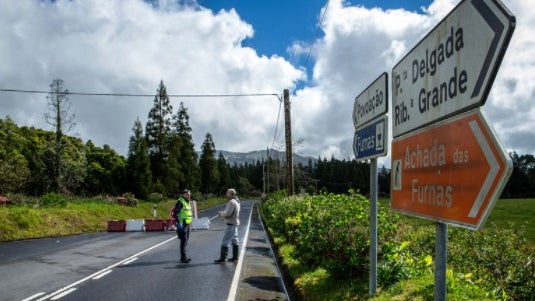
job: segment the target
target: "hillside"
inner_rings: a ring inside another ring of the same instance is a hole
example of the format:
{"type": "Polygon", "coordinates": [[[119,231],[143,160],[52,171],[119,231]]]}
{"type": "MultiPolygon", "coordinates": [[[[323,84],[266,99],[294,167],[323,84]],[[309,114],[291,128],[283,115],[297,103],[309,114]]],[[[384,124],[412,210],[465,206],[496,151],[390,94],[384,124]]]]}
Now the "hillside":
{"type": "MultiPolygon", "coordinates": [[[[247,152],[233,152],[221,150],[216,150],[216,159],[221,152],[225,158],[230,165],[236,164],[238,165],[247,163],[250,164],[254,164],[258,161],[266,160],[267,156],[267,150],[259,150],[247,152]]],[[[300,164],[307,165],[309,161],[316,162],[318,158],[307,157],[299,155],[294,153],[293,159],[295,164],[300,164]]],[[[273,159],[279,159],[285,162],[286,158],[286,155],[284,151],[278,151],[270,148],[269,152],[269,156],[273,159]]],[[[200,157],[200,150],[198,153],[200,157]]]]}

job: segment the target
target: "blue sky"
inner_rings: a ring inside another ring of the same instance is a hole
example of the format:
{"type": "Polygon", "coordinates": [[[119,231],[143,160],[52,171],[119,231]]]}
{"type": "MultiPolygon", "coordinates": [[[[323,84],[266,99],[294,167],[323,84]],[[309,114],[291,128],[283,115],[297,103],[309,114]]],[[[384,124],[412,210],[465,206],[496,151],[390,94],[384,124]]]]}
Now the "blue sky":
{"type": "MultiPolygon", "coordinates": [[[[306,43],[313,43],[316,38],[322,36],[323,32],[317,28],[321,18],[321,10],[329,2],[325,0],[257,0],[252,1],[244,0],[198,0],[199,4],[216,12],[222,9],[226,10],[235,9],[243,20],[253,26],[255,33],[253,37],[244,41],[243,46],[252,47],[261,55],[279,55],[292,59],[286,49],[295,41],[302,41],[306,43]]],[[[363,6],[369,8],[378,7],[384,9],[403,9],[423,14],[422,7],[427,7],[433,1],[425,0],[406,1],[402,0],[390,0],[376,1],[372,0],[360,1],[352,0],[345,3],[354,6],[363,6]]],[[[304,57],[298,63],[304,63],[304,57]]]]}
{"type": "MultiPolygon", "coordinates": [[[[392,67],[461,0],[405,1],[360,1],[330,0],[323,23],[318,26],[326,0],[156,0],[27,0],[23,1],[0,1],[0,56],[3,60],[0,76],[0,88],[48,91],[52,79],[61,78],[70,92],[155,94],[160,80],[164,82],[169,94],[182,95],[273,93],[279,95],[289,88],[292,105],[292,128],[294,141],[301,141],[293,150],[299,154],[314,157],[350,159],[354,157],[353,148],[354,127],[352,116],[354,98],[383,72],[391,73],[392,67]],[[306,64],[304,60],[310,50],[310,57],[306,64]]],[[[535,11],[531,0],[502,0],[517,18],[517,26],[483,111],[507,150],[535,154],[535,60],[532,47],[535,43],[535,11]]],[[[174,110],[183,102],[188,111],[195,147],[200,148],[207,132],[211,134],[217,149],[240,152],[273,148],[284,150],[283,114],[278,96],[198,98],[177,97],[171,99],[174,110]]],[[[101,146],[106,144],[126,156],[133,125],[138,117],[144,125],[154,97],[94,97],[73,95],[70,99],[76,125],[69,134],[101,146]]],[[[44,121],[46,94],[0,92],[0,118],[10,117],[18,124],[53,130],[44,121]]],[[[389,164],[387,157],[380,163],[389,164]]]]}

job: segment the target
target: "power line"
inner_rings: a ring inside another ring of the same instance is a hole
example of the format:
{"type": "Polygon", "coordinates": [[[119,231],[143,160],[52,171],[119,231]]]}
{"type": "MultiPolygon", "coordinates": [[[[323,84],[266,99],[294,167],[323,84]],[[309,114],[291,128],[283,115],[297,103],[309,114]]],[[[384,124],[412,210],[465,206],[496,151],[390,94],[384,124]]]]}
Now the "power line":
{"type": "MultiPolygon", "coordinates": [[[[120,93],[96,93],[74,92],[67,91],[63,92],[46,91],[38,90],[7,89],[0,89],[1,92],[23,93],[44,94],[54,94],[69,95],[92,96],[108,96],[131,97],[154,97],[156,94],[142,94],[120,93]]],[[[216,98],[239,97],[250,97],[271,96],[275,96],[280,99],[279,95],[275,93],[245,93],[241,94],[168,94],[167,97],[180,98],[216,98]]]]}
{"type": "MultiPolygon", "coordinates": [[[[325,8],[323,12],[322,16],[318,25],[316,28],[316,31],[314,36],[314,40],[316,40],[319,35],[319,31],[322,25],[326,14],[328,9],[330,0],[327,0],[326,3],[325,8]]],[[[310,56],[315,44],[314,41],[310,46],[310,47],[305,58],[304,66],[307,67],[310,56]]],[[[305,73],[304,72],[304,70],[302,70],[301,74],[305,73]]]]}
{"type": "MultiPolygon", "coordinates": [[[[279,94],[275,93],[245,93],[241,94],[168,94],[167,96],[171,98],[219,98],[242,97],[253,97],[276,96],[280,103],[274,135],[272,143],[272,147],[274,146],[275,142],[278,132],[278,127],[280,119],[280,115],[282,104],[282,99],[279,94]]],[[[88,93],[84,92],[56,91],[29,90],[17,89],[6,89],[0,88],[0,92],[22,93],[41,94],[73,95],[86,96],[103,96],[107,97],[111,96],[124,97],[154,97],[156,94],[143,94],[121,93],[88,93]]]]}

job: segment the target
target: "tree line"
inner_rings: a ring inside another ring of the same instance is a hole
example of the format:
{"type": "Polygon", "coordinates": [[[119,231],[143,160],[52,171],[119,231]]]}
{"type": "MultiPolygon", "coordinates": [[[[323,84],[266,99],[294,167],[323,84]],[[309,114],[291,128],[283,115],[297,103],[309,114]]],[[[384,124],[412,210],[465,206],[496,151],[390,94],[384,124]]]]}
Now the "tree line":
{"type": "MultiPolygon", "coordinates": [[[[0,120],[0,169],[2,173],[0,180],[0,194],[18,193],[37,196],[52,192],[89,196],[102,195],[120,195],[128,192],[141,199],[147,199],[153,194],[175,198],[181,189],[187,188],[199,193],[204,197],[212,194],[223,195],[228,187],[235,187],[243,195],[258,196],[263,193],[281,190],[287,188],[285,162],[275,155],[255,162],[231,165],[221,153],[217,153],[211,134],[206,132],[199,156],[195,150],[187,109],[181,101],[176,113],[172,108],[163,80],[159,85],[144,127],[138,117],[132,128],[132,134],[129,138],[127,157],[120,155],[108,145],[98,147],[90,140],[84,143],[81,139],[66,134],[74,125],[74,116],[69,111],[69,94],[61,79],[55,79],[50,86],[50,92],[47,96],[48,109],[44,114],[46,122],[53,127],[53,131],[24,126],[20,127],[8,116],[0,120]]],[[[352,160],[341,160],[333,158],[309,159],[307,164],[297,163],[294,167],[294,185],[296,192],[314,194],[323,192],[346,193],[351,189],[366,195],[370,192],[369,163],[352,160]]],[[[505,198],[535,197],[535,159],[533,155],[520,155],[512,151],[513,173],[502,194],[505,198]]],[[[390,170],[383,166],[378,172],[378,188],[380,196],[390,196],[390,170]]]]}

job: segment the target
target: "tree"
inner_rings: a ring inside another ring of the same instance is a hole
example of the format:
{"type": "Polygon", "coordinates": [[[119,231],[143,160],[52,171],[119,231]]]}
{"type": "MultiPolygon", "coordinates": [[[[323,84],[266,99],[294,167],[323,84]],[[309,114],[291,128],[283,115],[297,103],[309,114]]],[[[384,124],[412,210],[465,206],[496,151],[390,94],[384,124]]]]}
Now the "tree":
{"type": "Polygon", "coordinates": [[[30,170],[26,158],[23,154],[27,140],[21,135],[17,126],[8,116],[5,121],[0,120],[0,148],[0,168],[1,172],[0,181],[0,193],[13,192],[19,191],[25,184],[30,174],[30,170]]]}
{"type": "Polygon", "coordinates": [[[532,155],[518,155],[515,151],[509,154],[513,164],[513,170],[510,178],[502,193],[502,197],[510,198],[521,197],[533,197],[535,194],[535,157],[532,155]]]}
{"type": "Polygon", "coordinates": [[[200,190],[204,195],[216,192],[216,187],[219,180],[219,176],[217,168],[217,162],[215,158],[215,145],[213,141],[210,133],[205,134],[205,139],[201,148],[201,154],[199,162],[200,174],[200,190]]]}
{"type": "Polygon", "coordinates": [[[391,173],[389,169],[388,171],[384,165],[383,165],[378,174],[378,186],[379,184],[378,190],[380,195],[383,196],[390,196],[391,177],[391,173]]]}
{"type": "Polygon", "coordinates": [[[173,126],[179,141],[179,146],[178,155],[180,159],[180,164],[184,177],[180,179],[179,186],[183,188],[187,188],[194,191],[199,185],[199,177],[198,162],[197,164],[198,157],[194,147],[192,135],[192,129],[189,123],[189,116],[183,102],[181,102],[177,114],[173,116],[173,126]]]}
{"type": "Polygon", "coordinates": [[[180,195],[180,191],[186,187],[182,185],[184,185],[186,176],[184,175],[181,159],[180,149],[182,144],[176,132],[171,135],[169,146],[169,155],[165,171],[165,175],[162,181],[164,185],[168,196],[177,197],[180,195]]]}
{"type": "Polygon", "coordinates": [[[217,192],[223,194],[224,194],[227,189],[231,186],[231,182],[230,169],[224,156],[221,152],[219,152],[219,156],[217,160],[217,166],[218,172],[220,176],[219,179],[217,192]]]}
{"type": "Polygon", "coordinates": [[[161,81],[158,88],[157,93],[155,97],[153,106],[148,115],[148,119],[145,132],[146,136],[148,153],[150,159],[153,182],[155,185],[154,189],[159,192],[165,194],[165,188],[163,178],[167,174],[166,167],[169,155],[169,149],[171,126],[172,107],[163,81],[161,81]]]}
{"type": "Polygon", "coordinates": [[[150,166],[150,159],[147,150],[147,144],[139,118],[137,118],[133,127],[133,135],[130,137],[127,161],[128,189],[136,196],[142,199],[147,199],[148,196],[152,188],[152,176],[150,166]]]}
{"type": "Polygon", "coordinates": [[[125,183],[124,179],[126,171],[126,164],[125,159],[114,151],[110,146],[105,144],[102,148],[95,146],[91,140],[86,143],[85,150],[87,166],[87,170],[85,184],[86,193],[93,195],[107,193],[114,195],[118,194],[124,190],[125,183]]]}
{"type": "Polygon", "coordinates": [[[63,139],[63,135],[74,127],[74,114],[69,114],[70,106],[71,106],[68,95],[68,90],[64,88],[64,84],[62,79],[54,79],[50,85],[50,91],[46,98],[47,98],[47,102],[48,110],[45,114],[45,120],[47,123],[55,128],[55,134],[54,147],[52,152],[53,154],[50,164],[52,169],[50,174],[52,187],[52,190],[58,192],[61,190],[65,189],[64,184],[62,181],[67,179],[63,173],[62,155],[64,155],[65,143],[63,139]]]}

